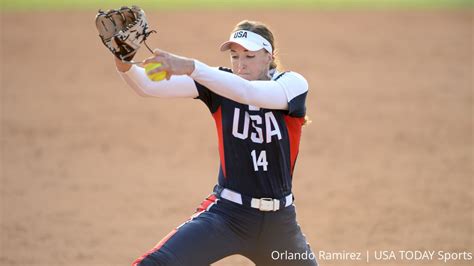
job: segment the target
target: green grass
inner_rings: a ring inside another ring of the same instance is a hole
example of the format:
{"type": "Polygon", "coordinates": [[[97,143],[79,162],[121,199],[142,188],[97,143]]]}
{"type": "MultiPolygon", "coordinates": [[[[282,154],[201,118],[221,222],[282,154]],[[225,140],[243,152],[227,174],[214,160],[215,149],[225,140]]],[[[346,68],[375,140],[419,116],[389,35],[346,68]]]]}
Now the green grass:
{"type": "Polygon", "coordinates": [[[386,9],[397,8],[414,8],[418,9],[423,8],[473,8],[474,0],[137,0],[133,1],[111,0],[1,0],[1,6],[3,10],[41,10],[84,9],[101,9],[116,8],[125,5],[137,5],[143,8],[152,9],[227,9],[231,8],[254,9],[272,8],[275,9],[335,9],[368,8],[386,9]]]}

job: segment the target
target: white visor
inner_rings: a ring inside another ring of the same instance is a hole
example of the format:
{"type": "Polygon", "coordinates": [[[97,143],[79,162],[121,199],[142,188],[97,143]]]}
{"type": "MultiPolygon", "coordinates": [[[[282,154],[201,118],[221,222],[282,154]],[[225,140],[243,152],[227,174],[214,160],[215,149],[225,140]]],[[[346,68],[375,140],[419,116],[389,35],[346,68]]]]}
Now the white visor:
{"type": "Polygon", "coordinates": [[[250,51],[257,51],[261,49],[265,49],[272,55],[272,47],[269,41],[257,34],[253,32],[244,30],[238,30],[240,31],[233,32],[230,36],[229,40],[221,44],[220,49],[221,51],[225,51],[229,49],[232,43],[236,43],[242,46],[246,49],[250,51]]]}

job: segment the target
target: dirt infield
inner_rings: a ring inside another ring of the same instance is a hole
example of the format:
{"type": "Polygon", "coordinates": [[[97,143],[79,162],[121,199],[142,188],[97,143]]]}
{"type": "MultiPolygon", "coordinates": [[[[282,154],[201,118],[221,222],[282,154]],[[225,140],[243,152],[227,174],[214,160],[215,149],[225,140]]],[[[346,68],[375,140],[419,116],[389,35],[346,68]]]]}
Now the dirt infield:
{"type": "MultiPolygon", "coordinates": [[[[304,130],[294,180],[298,220],[315,252],[361,252],[381,250],[438,250],[450,252],[474,252],[473,212],[472,11],[367,12],[363,11],[343,12],[209,12],[148,12],[150,24],[158,28],[159,34],[153,37],[149,44],[175,53],[197,58],[211,65],[228,65],[227,55],[219,53],[217,47],[237,22],[245,18],[262,20],[274,28],[282,61],[286,68],[302,73],[309,82],[308,114],[314,122],[304,130]]],[[[2,14],[1,102],[2,108],[1,244],[0,265],[18,265],[128,265],[189,216],[215,184],[218,167],[217,141],[213,120],[202,103],[195,100],[169,100],[139,97],[117,76],[111,56],[99,42],[93,22],[95,13],[80,12],[64,15],[39,13],[2,14]]],[[[373,261],[319,260],[321,265],[448,265],[435,260],[411,262],[397,260],[389,262],[373,261]]],[[[232,256],[214,265],[252,265],[244,257],[232,256]]],[[[468,265],[459,261],[453,265],[468,265]]]]}

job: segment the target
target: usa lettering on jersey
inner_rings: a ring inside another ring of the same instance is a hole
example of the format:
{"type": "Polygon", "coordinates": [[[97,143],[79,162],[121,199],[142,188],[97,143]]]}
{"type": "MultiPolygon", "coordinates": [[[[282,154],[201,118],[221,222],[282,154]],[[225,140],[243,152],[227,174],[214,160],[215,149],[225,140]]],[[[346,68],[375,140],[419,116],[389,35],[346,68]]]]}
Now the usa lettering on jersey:
{"type": "Polygon", "coordinates": [[[233,120],[232,135],[237,138],[244,140],[248,139],[250,135],[250,140],[255,143],[263,143],[264,141],[267,143],[271,143],[273,136],[277,136],[278,141],[282,139],[281,131],[273,112],[268,112],[264,113],[264,117],[258,114],[250,115],[247,111],[243,111],[243,115],[241,117],[242,110],[236,106],[234,110],[233,120]],[[243,119],[243,127],[239,129],[240,120],[243,119]],[[264,137],[263,131],[264,127],[266,133],[264,137]]]}

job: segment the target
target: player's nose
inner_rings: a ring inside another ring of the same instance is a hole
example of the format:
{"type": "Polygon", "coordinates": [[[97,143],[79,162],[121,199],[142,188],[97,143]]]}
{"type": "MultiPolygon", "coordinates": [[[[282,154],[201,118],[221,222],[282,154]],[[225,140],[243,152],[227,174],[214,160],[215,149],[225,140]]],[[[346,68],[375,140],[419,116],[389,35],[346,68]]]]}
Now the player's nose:
{"type": "Polygon", "coordinates": [[[242,60],[239,60],[238,63],[238,70],[241,71],[246,69],[247,67],[246,63],[242,60]]]}

